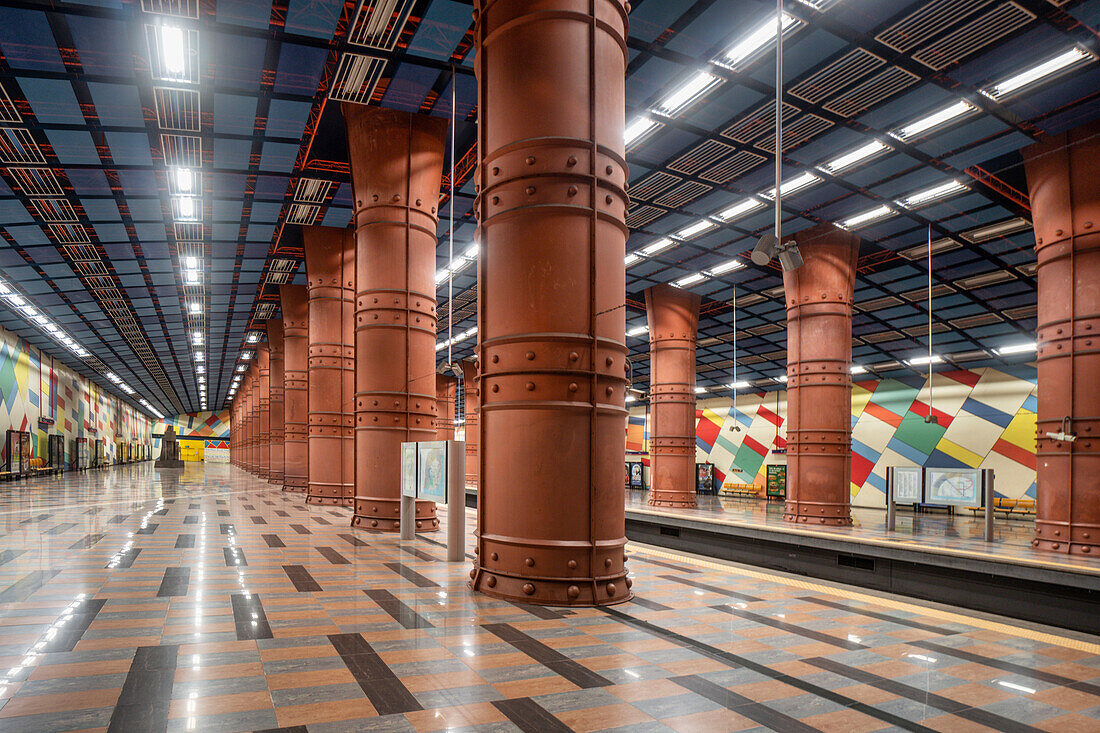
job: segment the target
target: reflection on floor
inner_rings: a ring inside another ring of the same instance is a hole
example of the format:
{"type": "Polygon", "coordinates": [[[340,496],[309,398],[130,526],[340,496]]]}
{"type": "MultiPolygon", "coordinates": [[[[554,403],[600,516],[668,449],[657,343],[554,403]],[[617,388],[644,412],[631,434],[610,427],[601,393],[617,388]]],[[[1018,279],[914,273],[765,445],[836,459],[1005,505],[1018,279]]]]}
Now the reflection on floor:
{"type": "MultiPolygon", "coordinates": [[[[1007,561],[1022,561],[1035,564],[1053,564],[1082,571],[1100,573],[1100,558],[1076,555],[1072,557],[1034,550],[1030,544],[1035,535],[1034,515],[1022,515],[1006,518],[1002,515],[996,515],[993,543],[984,541],[984,515],[963,508],[950,515],[942,510],[914,513],[906,508],[898,511],[894,533],[885,530],[886,515],[884,510],[852,507],[853,527],[796,526],[783,520],[783,503],[752,498],[722,497],[711,495],[697,495],[698,507],[694,509],[661,508],[658,513],[732,524],[748,524],[782,531],[793,530],[862,541],[902,543],[920,546],[925,549],[953,550],[980,554],[1007,561]]],[[[627,491],[627,511],[654,511],[646,504],[649,491],[627,491]]]]}
{"type": "Polygon", "coordinates": [[[190,465],[181,480],[166,481],[145,464],[45,479],[36,487],[5,485],[0,506],[0,729],[6,733],[72,730],[153,731],[437,731],[737,731],[1007,730],[1092,731],[1100,717],[1100,639],[1040,629],[872,595],[854,589],[717,563],[645,547],[629,548],[636,600],[600,610],[547,609],[512,604],[469,593],[465,564],[443,563],[442,536],[420,538],[416,543],[350,530],[348,510],[311,507],[228,465],[190,465]]]}

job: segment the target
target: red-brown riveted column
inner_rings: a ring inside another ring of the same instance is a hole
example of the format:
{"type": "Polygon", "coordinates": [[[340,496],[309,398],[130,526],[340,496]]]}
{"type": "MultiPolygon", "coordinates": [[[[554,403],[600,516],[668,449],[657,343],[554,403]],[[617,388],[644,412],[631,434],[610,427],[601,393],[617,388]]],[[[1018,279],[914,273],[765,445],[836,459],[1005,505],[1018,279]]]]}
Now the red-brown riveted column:
{"type": "Polygon", "coordinates": [[[350,231],[341,228],[309,226],[303,228],[309,303],[308,356],[309,406],[309,480],[306,502],[312,504],[352,506],[354,495],[354,321],[354,243],[350,231]]]}
{"type": "Polygon", "coordinates": [[[651,286],[645,292],[645,298],[650,340],[650,375],[652,486],[648,505],[661,507],[695,507],[696,400],[695,391],[696,349],[700,296],[666,284],[651,286]]]}
{"type": "Polygon", "coordinates": [[[282,319],[272,319],[267,322],[266,327],[270,351],[269,384],[270,423],[269,444],[269,470],[268,481],[282,485],[284,480],[284,441],[285,437],[284,418],[284,348],[283,323],[282,319]]]}
{"type": "Polygon", "coordinates": [[[242,468],[246,471],[251,472],[251,411],[250,392],[251,384],[249,374],[246,370],[243,374],[241,388],[240,392],[242,404],[242,422],[244,429],[244,439],[242,445],[242,468]]]}
{"type": "Polygon", "coordinates": [[[281,285],[280,290],[281,307],[283,318],[284,350],[284,468],[283,491],[303,493],[307,491],[309,462],[308,441],[308,298],[305,285],[281,285]]]}
{"type": "Polygon", "coordinates": [[[623,0],[556,0],[540,4],[517,0],[476,0],[474,14],[479,107],[476,213],[480,224],[479,296],[480,440],[481,457],[476,556],[472,588],[496,597],[539,604],[589,606],[623,602],[632,596],[626,575],[624,489],[626,356],[625,335],[625,225],[627,165],[623,153],[627,10],[623,0]]]}
{"type": "Polygon", "coordinates": [[[1034,546],[1042,550],[1069,554],[1100,555],[1100,328],[1100,122],[1094,122],[1048,138],[1024,151],[1036,243],[1038,290],[1037,520],[1034,546]]]}
{"type": "Polygon", "coordinates": [[[435,441],[449,441],[455,439],[455,408],[457,385],[457,378],[451,375],[436,374],[437,415],[435,441]]]}
{"type": "Polygon", "coordinates": [[[804,261],[800,268],[783,273],[787,313],[788,391],[788,491],[784,516],[785,521],[837,526],[850,525],[851,443],[851,357],[852,303],[860,240],[857,236],[828,224],[804,230],[794,236],[804,261]]]}
{"type": "Polygon", "coordinates": [[[267,342],[257,344],[256,352],[256,361],[258,377],[258,414],[257,418],[258,426],[257,456],[258,466],[257,475],[261,478],[270,479],[270,350],[267,342]]]}
{"type": "MultiPolygon", "coordinates": [[[[356,239],[357,290],[356,303],[356,501],[352,526],[381,531],[399,530],[400,478],[400,443],[435,439],[436,392],[435,347],[436,326],[435,261],[439,197],[446,124],[442,119],[359,105],[343,105],[355,203],[353,221],[356,239]]],[[[415,528],[420,531],[439,529],[433,502],[417,501],[415,528]]]]}
{"type": "Polygon", "coordinates": [[[256,359],[252,359],[248,370],[249,388],[249,395],[250,415],[249,419],[250,445],[250,472],[255,475],[259,474],[260,463],[259,458],[259,445],[260,431],[259,408],[260,395],[259,372],[256,359]]]}
{"type": "Polygon", "coordinates": [[[477,359],[467,359],[462,362],[464,389],[464,405],[463,416],[465,449],[466,485],[472,487],[478,487],[478,471],[479,405],[477,359]]]}

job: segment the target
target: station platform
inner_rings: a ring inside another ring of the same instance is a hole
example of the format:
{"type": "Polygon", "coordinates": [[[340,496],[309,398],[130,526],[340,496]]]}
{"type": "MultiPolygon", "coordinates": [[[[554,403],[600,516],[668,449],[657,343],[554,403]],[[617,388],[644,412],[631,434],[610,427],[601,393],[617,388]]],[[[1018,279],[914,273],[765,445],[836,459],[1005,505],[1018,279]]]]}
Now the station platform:
{"type": "Polygon", "coordinates": [[[885,510],[853,508],[853,527],[803,527],[782,521],[783,502],[700,495],[698,509],[653,509],[647,505],[648,492],[630,491],[627,498],[627,536],[634,541],[921,598],[1053,625],[1100,632],[1100,618],[1093,612],[1100,599],[1100,558],[1059,556],[1033,550],[1029,543],[1034,534],[1033,517],[996,518],[994,542],[984,541],[984,516],[964,511],[953,514],[898,512],[895,531],[887,532],[885,510]]]}

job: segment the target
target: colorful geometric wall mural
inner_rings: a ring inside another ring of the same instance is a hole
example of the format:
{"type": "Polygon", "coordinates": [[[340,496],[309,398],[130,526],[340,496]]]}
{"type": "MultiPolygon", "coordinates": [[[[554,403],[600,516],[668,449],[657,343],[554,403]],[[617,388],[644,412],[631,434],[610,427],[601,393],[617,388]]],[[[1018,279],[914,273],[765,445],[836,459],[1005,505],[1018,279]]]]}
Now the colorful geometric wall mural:
{"type": "MultiPolygon", "coordinates": [[[[15,334],[0,327],[0,444],[7,429],[27,430],[32,432],[32,452],[34,456],[47,458],[47,435],[65,435],[66,462],[72,462],[75,438],[97,439],[104,441],[104,455],[109,461],[114,461],[117,441],[149,442],[152,429],[152,419],[131,405],[122,401],[31,346],[15,334]],[[55,421],[53,425],[40,426],[40,417],[55,421]]],[[[7,462],[6,445],[0,448],[0,462],[7,462]]]]}
{"type": "Polygon", "coordinates": [[[230,415],[228,409],[216,413],[208,411],[199,412],[167,417],[154,423],[153,427],[154,447],[159,452],[161,438],[169,425],[173,427],[179,439],[202,439],[221,442],[230,440],[230,415]]]}
{"type": "MultiPolygon", "coordinates": [[[[944,371],[934,374],[930,391],[927,377],[913,376],[884,379],[863,379],[853,384],[852,409],[852,504],[859,506],[884,507],[886,467],[905,466],[993,468],[997,495],[1012,498],[1035,497],[1036,439],[1036,378],[1034,364],[1015,367],[944,371]],[[936,422],[927,423],[930,399],[936,422]]],[[[721,483],[763,485],[766,465],[786,463],[786,391],[738,395],[736,414],[729,399],[698,401],[696,436],[697,461],[714,463],[721,483]]],[[[628,450],[645,450],[648,433],[645,408],[633,408],[628,423],[628,450]]]]}

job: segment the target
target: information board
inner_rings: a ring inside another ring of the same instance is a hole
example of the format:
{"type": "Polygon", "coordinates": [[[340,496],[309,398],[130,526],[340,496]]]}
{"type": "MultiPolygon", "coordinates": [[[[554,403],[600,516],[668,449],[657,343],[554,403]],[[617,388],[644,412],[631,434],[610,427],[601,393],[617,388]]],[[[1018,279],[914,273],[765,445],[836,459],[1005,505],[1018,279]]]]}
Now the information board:
{"type": "Polygon", "coordinates": [[[923,468],[915,467],[892,467],[893,481],[893,499],[895,503],[908,504],[922,503],[922,488],[923,468]]]}
{"type": "Polygon", "coordinates": [[[714,465],[710,463],[696,463],[696,470],[697,474],[696,483],[696,493],[710,494],[714,492],[715,484],[715,480],[714,465]]]}
{"type": "Polygon", "coordinates": [[[447,441],[435,441],[417,443],[417,498],[443,503],[447,503],[447,453],[448,445],[447,441]]]}
{"type": "Polygon", "coordinates": [[[766,495],[769,497],[786,498],[786,465],[768,465],[766,468],[766,495]]]}
{"type": "Polygon", "coordinates": [[[643,464],[639,461],[626,462],[627,480],[627,487],[633,489],[644,489],[644,473],[643,464]]]}
{"type": "Polygon", "coordinates": [[[403,443],[401,447],[401,493],[403,496],[416,497],[417,482],[416,478],[417,466],[417,443],[403,443]]]}
{"type": "Polygon", "coordinates": [[[22,462],[21,443],[20,431],[8,429],[6,435],[6,451],[8,458],[8,472],[19,474],[23,472],[24,466],[22,462]]]}
{"type": "Polygon", "coordinates": [[[976,469],[959,469],[925,468],[926,488],[925,503],[936,505],[944,505],[974,507],[982,505],[981,486],[981,472],[976,469]]]}

